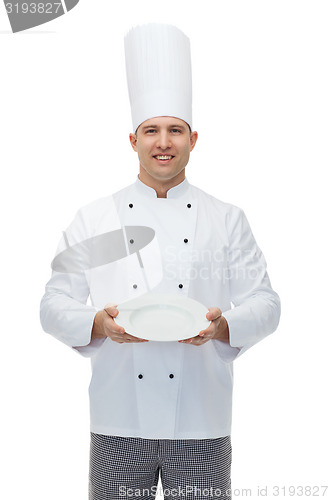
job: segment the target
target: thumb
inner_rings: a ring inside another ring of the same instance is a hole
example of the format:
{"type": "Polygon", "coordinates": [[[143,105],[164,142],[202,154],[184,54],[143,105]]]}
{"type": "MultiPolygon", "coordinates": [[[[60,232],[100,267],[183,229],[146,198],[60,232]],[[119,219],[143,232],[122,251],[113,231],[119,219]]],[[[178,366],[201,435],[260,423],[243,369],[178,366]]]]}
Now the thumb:
{"type": "Polygon", "coordinates": [[[207,319],[209,320],[213,320],[220,317],[222,313],[221,309],[217,307],[211,307],[210,309],[209,307],[209,311],[206,315],[207,319]]]}
{"type": "Polygon", "coordinates": [[[118,310],[116,308],[117,306],[118,305],[110,302],[104,306],[104,311],[106,311],[110,316],[114,317],[118,314],[118,310]]]}

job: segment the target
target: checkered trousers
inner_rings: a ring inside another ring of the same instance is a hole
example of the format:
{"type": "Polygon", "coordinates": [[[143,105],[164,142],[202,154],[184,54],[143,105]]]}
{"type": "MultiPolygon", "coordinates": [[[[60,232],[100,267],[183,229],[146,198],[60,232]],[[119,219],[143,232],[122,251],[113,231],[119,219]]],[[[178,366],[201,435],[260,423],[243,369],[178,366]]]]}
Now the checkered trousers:
{"type": "Polygon", "coordinates": [[[230,479],[231,459],[231,441],[229,436],[212,439],[160,440],[115,436],[108,436],[91,433],[89,488],[89,500],[126,500],[130,499],[147,500],[154,500],[157,493],[158,478],[160,474],[162,486],[160,491],[166,500],[231,500],[231,483],[230,479]]]}

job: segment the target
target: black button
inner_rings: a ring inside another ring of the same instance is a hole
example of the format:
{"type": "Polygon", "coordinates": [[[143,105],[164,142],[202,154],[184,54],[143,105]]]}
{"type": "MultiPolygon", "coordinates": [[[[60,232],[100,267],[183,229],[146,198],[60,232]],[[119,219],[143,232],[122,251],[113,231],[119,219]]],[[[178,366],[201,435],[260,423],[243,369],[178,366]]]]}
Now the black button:
{"type": "Polygon", "coordinates": [[[183,284],[179,284],[179,286],[178,284],[179,288],[183,288],[183,284]]]}
{"type": "Polygon", "coordinates": [[[174,376],[172,373],[169,375],[169,379],[170,377],[171,379],[175,377],[174,376]]]}
{"type": "Polygon", "coordinates": [[[187,208],[191,208],[191,204],[189,202],[187,205],[187,208]]]}
{"type": "Polygon", "coordinates": [[[138,376],[139,379],[142,379],[143,377],[142,373],[141,375],[140,373],[138,376]]]}
{"type": "Polygon", "coordinates": [[[135,290],[137,288],[137,284],[134,284],[133,287],[135,290]]]}
{"type": "Polygon", "coordinates": [[[131,202],[129,205],[129,208],[133,208],[133,204],[131,202]]]}
{"type": "Polygon", "coordinates": [[[184,243],[187,243],[188,241],[188,239],[186,237],[184,240],[184,243]]]}
{"type": "Polygon", "coordinates": [[[134,242],[133,238],[132,240],[131,238],[130,243],[133,244],[134,242]]]}

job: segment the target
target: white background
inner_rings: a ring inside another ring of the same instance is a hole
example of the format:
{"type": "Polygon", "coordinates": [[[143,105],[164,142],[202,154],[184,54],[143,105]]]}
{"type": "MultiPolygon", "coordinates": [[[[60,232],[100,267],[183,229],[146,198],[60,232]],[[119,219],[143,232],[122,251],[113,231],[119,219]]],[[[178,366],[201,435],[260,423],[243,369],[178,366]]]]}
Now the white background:
{"type": "MultiPolygon", "coordinates": [[[[137,1],[81,0],[77,7],[59,19],[25,32],[12,34],[4,5],[0,3],[0,35],[1,75],[0,79],[1,245],[1,364],[2,496],[5,500],[30,497],[36,500],[87,500],[89,448],[89,424],[88,387],[90,376],[90,363],[42,331],[39,321],[39,303],[50,275],[50,266],[59,238],[80,206],[134,182],[138,171],[137,157],[128,143],[131,121],[125,75],[123,37],[132,25],[153,21],[173,23],[183,30],[191,39],[194,80],[194,127],[200,135],[186,172],[188,180],[218,198],[244,208],[257,241],[266,256],[271,283],[282,299],[282,318],[277,332],[255,346],[236,362],[232,436],[233,452],[232,483],[236,498],[258,494],[258,487],[263,488],[263,495],[275,499],[273,485],[281,488],[279,498],[289,497],[288,486],[319,486],[328,484],[328,416],[328,318],[328,214],[327,189],[329,113],[328,30],[329,5],[327,1],[252,1],[137,1]]],[[[298,498],[309,498],[306,491],[298,498]]]]}

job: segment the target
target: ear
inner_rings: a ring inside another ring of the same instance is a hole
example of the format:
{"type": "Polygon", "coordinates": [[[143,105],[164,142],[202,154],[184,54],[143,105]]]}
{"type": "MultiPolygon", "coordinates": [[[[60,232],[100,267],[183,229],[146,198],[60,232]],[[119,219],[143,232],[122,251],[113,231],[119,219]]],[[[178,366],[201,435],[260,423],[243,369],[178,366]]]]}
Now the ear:
{"type": "Polygon", "coordinates": [[[129,136],[130,141],[131,145],[135,152],[137,152],[137,135],[132,133],[130,133],[129,136]]]}
{"type": "Polygon", "coordinates": [[[192,131],[194,132],[191,132],[190,137],[190,150],[191,152],[194,148],[198,138],[198,133],[196,131],[192,131]]]}

